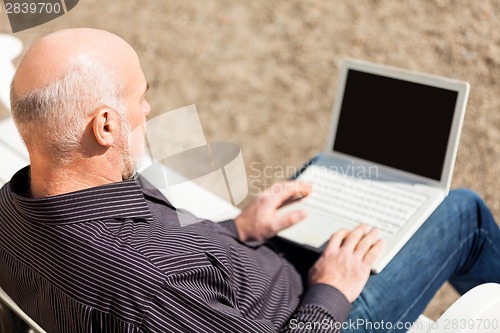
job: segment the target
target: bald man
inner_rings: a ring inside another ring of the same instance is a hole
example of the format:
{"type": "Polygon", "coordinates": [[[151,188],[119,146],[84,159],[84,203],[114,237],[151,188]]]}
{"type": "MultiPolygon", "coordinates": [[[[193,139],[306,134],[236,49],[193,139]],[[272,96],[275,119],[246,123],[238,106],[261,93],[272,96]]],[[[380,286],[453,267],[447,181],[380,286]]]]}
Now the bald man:
{"type": "MultiPolygon", "coordinates": [[[[278,218],[277,209],[291,197],[309,195],[310,185],[297,182],[278,183],[263,193],[235,219],[215,224],[176,210],[158,191],[136,174],[137,162],[143,153],[145,120],[151,109],[146,99],[148,85],[135,52],[124,40],[110,33],[91,29],[70,29],[49,35],[36,42],[22,59],[11,87],[12,115],[30,155],[30,165],[16,173],[0,192],[0,286],[36,321],[49,332],[214,332],[339,331],[343,324],[355,322],[343,331],[374,331],[358,320],[411,323],[421,312],[441,284],[448,278],[461,293],[485,281],[500,281],[500,234],[497,226],[481,199],[469,191],[454,191],[380,275],[370,277],[370,268],[383,248],[376,231],[361,225],[352,231],[342,230],[333,235],[325,251],[309,270],[307,285],[303,286],[300,274],[288,260],[294,259],[290,253],[281,253],[268,242],[278,231],[300,221],[305,215],[300,210],[278,218]],[[186,214],[194,223],[184,227],[179,224],[178,214],[186,214]],[[450,228],[443,221],[457,223],[452,232],[440,232],[450,228]]],[[[404,331],[404,327],[377,331],[404,331]]]]}

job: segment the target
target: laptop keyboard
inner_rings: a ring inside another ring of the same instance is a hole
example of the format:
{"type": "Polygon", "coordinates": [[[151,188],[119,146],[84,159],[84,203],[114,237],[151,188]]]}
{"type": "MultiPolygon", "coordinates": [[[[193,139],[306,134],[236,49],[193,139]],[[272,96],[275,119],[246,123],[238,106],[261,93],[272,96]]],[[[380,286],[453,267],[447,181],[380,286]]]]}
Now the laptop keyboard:
{"type": "Polygon", "coordinates": [[[398,232],[402,225],[408,221],[427,198],[425,195],[398,188],[383,182],[344,176],[333,170],[323,167],[311,167],[300,176],[301,180],[311,183],[314,187],[312,193],[303,203],[311,208],[341,217],[351,221],[375,227],[390,234],[394,234],[398,232]]]}

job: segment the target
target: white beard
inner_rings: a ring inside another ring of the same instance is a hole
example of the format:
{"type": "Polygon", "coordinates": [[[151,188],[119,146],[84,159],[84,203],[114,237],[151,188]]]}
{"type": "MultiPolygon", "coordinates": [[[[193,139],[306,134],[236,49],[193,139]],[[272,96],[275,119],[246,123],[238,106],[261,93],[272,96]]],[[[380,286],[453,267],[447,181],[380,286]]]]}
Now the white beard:
{"type": "Polygon", "coordinates": [[[129,124],[122,122],[122,126],[121,131],[122,131],[121,142],[120,146],[122,163],[123,167],[122,176],[122,180],[127,180],[131,179],[138,170],[139,163],[138,159],[133,157],[130,152],[130,144],[131,132],[129,124]]]}

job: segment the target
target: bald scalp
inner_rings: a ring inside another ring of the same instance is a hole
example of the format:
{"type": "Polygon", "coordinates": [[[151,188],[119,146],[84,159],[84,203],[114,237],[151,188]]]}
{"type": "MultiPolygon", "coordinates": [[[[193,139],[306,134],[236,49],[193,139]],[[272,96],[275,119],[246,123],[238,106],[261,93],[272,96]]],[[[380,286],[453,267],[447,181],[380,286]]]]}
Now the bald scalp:
{"type": "Polygon", "coordinates": [[[123,120],[126,112],[123,101],[126,67],[138,59],[136,53],[124,40],[108,32],[92,29],[70,29],[54,33],[42,38],[31,47],[21,61],[11,87],[11,108],[14,121],[30,153],[44,154],[55,164],[68,163],[81,152],[83,138],[88,119],[97,109],[103,106],[115,109],[123,120]]]}
{"type": "Polygon", "coordinates": [[[137,57],[131,46],[121,38],[109,32],[86,28],[79,29],[69,29],[56,32],[43,37],[32,46],[23,57],[21,61],[14,79],[13,91],[18,96],[22,96],[37,88],[43,87],[58,79],[71,68],[80,65],[90,65],[94,63],[99,63],[107,68],[116,75],[122,72],[125,68],[130,56],[137,57]]]}

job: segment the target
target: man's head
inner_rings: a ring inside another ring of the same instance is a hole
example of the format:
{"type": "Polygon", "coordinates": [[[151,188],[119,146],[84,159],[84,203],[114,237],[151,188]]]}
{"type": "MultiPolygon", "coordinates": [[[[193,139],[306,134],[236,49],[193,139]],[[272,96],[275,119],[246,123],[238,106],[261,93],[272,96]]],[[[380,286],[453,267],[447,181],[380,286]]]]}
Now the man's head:
{"type": "MultiPolygon", "coordinates": [[[[102,172],[121,171],[122,178],[129,178],[134,172],[136,162],[142,153],[145,119],[151,108],[145,99],[147,84],[136,53],[124,40],[110,33],[92,29],[70,29],[51,34],[37,41],[22,59],[11,87],[11,107],[14,120],[29,150],[32,169],[37,163],[48,167],[64,169],[85,165],[101,168],[102,172]]],[[[99,175],[105,178],[116,179],[116,175],[99,175]]]]}

